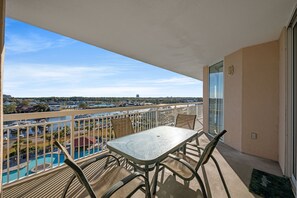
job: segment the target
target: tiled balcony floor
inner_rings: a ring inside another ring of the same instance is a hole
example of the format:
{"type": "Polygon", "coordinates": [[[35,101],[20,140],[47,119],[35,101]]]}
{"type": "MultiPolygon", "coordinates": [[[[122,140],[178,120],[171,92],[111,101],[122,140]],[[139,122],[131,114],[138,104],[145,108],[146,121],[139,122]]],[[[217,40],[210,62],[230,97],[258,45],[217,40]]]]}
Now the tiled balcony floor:
{"type": "MultiPolygon", "coordinates": [[[[231,197],[258,197],[249,192],[248,187],[253,167],[254,168],[278,175],[282,175],[281,171],[277,162],[243,154],[222,143],[220,143],[214,153],[215,158],[218,160],[231,195],[231,197]]],[[[3,193],[4,197],[55,197],[60,197],[68,178],[71,174],[71,170],[68,168],[64,168],[46,175],[41,176],[30,179],[13,186],[9,186],[5,187],[3,193]]],[[[159,173],[157,193],[155,197],[165,198],[186,197],[202,197],[200,192],[198,183],[194,180],[189,183],[184,183],[181,179],[173,177],[171,173],[167,170],[159,173]]],[[[218,173],[213,162],[210,160],[207,165],[199,171],[199,173],[203,179],[208,192],[208,196],[211,197],[220,198],[227,197],[218,173]]],[[[103,162],[96,164],[86,171],[91,175],[98,167],[102,167],[103,162]]],[[[204,135],[199,138],[202,146],[206,144],[210,140],[204,135]]],[[[139,192],[133,197],[144,197],[143,192],[139,192]]],[[[153,178],[153,171],[149,177],[153,178]]],[[[193,157],[197,159],[194,155],[193,157]]]]}

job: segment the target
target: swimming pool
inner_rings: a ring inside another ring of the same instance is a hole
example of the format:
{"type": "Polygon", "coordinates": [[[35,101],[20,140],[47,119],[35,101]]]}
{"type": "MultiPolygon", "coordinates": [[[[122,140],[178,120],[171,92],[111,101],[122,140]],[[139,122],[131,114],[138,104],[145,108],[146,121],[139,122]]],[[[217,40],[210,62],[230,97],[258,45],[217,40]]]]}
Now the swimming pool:
{"type": "MultiPolygon", "coordinates": [[[[52,162],[52,167],[54,167],[58,166],[59,161],[60,161],[60,165],[63,164],[64,164],[64,154],[61,153],[60,155],[56,153],[50,154],[52,153],[48,153],[44,156],[42,155],[37,157],[37,167],[38,165],[42,165],[45,163],[43,162],[51,164],[52,162]]],[[[24,167],[19,169],[19,178],[21,178],[35,173],[30,171],[32,170],[31,169],[36,167],[36,159],[32,160],[30,160],[28,164],[24,167]],[[28,165],[28,170],[27,168],[28,165]]],[[[2,174],[2,183],[5,184],[9,182],[10,183],[11,182],[18,179],[18,170],[13,170],[2,174]],[[8,179],[8,175],[9,173],[9,177],[8,179]]],[[[93,148],[95,149],[90,149],[90,153],[88,150],[85,150],[85,155],[83,150],[81,150],[79,154],[77,150],[74,154],[74,159],[78,159],[78,156],[82,157],[91,154],[101,151],[101,149],[97,148],[93,148]]]]}

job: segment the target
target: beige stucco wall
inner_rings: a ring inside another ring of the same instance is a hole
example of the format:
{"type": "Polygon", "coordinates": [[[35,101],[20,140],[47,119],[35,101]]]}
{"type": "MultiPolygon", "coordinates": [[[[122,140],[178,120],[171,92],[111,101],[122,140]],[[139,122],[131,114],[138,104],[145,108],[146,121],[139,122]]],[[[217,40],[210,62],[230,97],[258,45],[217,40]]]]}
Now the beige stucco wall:
{"type": "Polygon", "coordinates": [[[279,118],[278,114],[279,110],[279,45],[278,40],[266,43],[244,48],[229,55],[224,58],[224,122],[225,128],[228,132],[225,136],[224,142],[242,152],[270,159],[274,160],[278,160],[278,142],[279,118]],[[228,75],[228,67],[234,65],[234,75],[228,75]],[[257,133],[257,139],[251,139],[251,132],[257,133]]]}
{"type": "Polygon", "coordinates": [[[208,111],[209,97],[208,93],[209,81],[209,70],[208,66],[205,66],[203,69],[203,130],[204,132],[208,132],[208,111]]]}
{"type": "Polygon", "coordinates": [[[278,160],[278,129],[279,95],[279,44],[277,40],[270,42],[249,47],[243,49],[243,73],[242,118],[242,150],[243,152],[255,155],[274,160],[278,160]],[[257,139],[251,139],[251,133],[253,132],[257,133],[257,139]]]}
{"type": "Polygon", "coordinates": [[[286,78],[287,62],[287,29],[288,28],[284,27],[279,40],[279,137],[278,135],[279,140],[279,144],[278,153],[279,153],[278,160],[283,173],[285,173],[285,169],[286,145],[286,82],[287,76],[286,78]]]}
{"type": "Polygon", "coordinates": [[[224,137],[224,142],[229,145],[240,151],[241,151],[242,119],[242,66],[243,68],[242,61],[242,50],[239,50],[229,55],[224,58],[224,115],[225,113],[224,120],[224,128],[228,131],[224,137]],[[228,67],[234,65],[234,75],[228,75],[228,67]]]}

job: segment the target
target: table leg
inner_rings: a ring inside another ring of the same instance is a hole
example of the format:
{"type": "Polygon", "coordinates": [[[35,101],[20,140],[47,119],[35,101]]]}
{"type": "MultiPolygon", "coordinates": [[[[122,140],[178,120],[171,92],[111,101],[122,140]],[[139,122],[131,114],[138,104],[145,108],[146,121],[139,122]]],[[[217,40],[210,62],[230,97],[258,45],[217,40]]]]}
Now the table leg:
{"type": "Polygon", "coordinates": [[[152,194],[154,195],[156,192],[157,184],[158,180],[159,166],[159,161],[156,165],[155,175],[154,176],[152,184],[152,194]]]}
{"type": "Polygon", "coordinates": [[[144,168],[145,174],[145,175],[150,183],[149,176],[149,172],[148,165],[145,165],[145,170],[144,168]]]}
{"type": "MultiPolygon", "coordinates": [[[[144,172],[145,172],[145,176],[147,179],[150,184],[149,175],[149,170],[148,165],[145,165],[144,172]]],[[[146,193],[146,198],[148,198],[148,196],[146,193]]],[[[151,192],[149,192],[150,194],[151,194],[151,192]]],[[[148,190],[150,191],[150,189],[148,190]]],[[[150,185],[149,184],[149,186],[150,186],[150,185]]],[[[150,196],[151,196],[151,195],[150,195],[150,196]]]]}

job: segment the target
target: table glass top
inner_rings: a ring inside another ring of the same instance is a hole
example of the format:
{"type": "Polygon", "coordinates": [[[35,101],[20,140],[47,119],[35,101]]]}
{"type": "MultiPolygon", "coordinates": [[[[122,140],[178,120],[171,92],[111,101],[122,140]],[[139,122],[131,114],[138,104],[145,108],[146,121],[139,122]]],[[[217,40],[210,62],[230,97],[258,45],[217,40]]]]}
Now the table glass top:
{"type": "Polygon", "coordinates": [[[127,158],[137,163],[142,164],[151,164],[164,159],[168,154],[178,148],[186,142],[196,136],[197,132],[193,130],[167,126],[162,126],[154,128],[144,131],[126,136],[107,142],[107,146],[110,150],[122,155],[127,158]]]}

